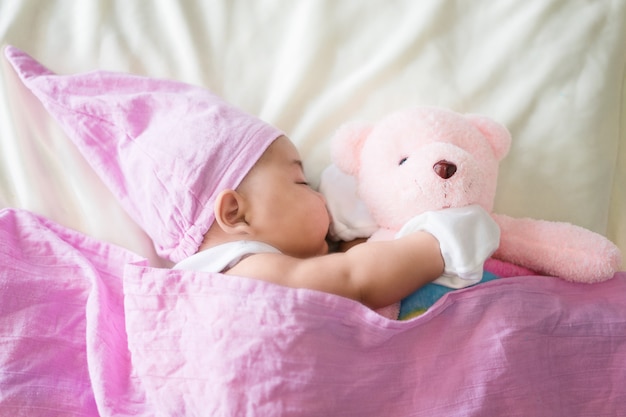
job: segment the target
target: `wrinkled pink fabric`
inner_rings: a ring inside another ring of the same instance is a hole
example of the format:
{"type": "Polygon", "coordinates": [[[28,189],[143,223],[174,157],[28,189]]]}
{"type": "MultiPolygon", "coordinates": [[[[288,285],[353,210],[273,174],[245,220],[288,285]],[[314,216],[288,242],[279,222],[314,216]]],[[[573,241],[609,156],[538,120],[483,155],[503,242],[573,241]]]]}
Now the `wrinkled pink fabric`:
{"type": "Polygon", "coordinates": [[[598,284],[572,284],[556,278],[532,276],[498,280],[448,294],[425,314],[408,322],[389,321],[352,300],[310,290],[296,290],[246,278],[148,267],[145,262],[127,251],[67,229],[26,211],[0,210],[0,416],[78,415],[83,416],[312,416],[617,416],[626,414],[626,273],[620,272],[611,280],[598,284]]]}
{"type": "Polygon", "coordinates": [[[21,50],[8,45],[5,55],[23,82],[39,99],[61,126],[132,218],[152,237],[158,255],[177,262],[195,253],[214,219],[213,208],[216,196],[223,189],[236,187],[272,141],[282,134],[280,130],[230,105],[206,89],[175,81],[143,77],[127,74],[101,71],[72,75],[56,75],[21,50]]]}
{"type": "Polygon", "coordinates": [[[133,262],[144,263],[142,259],[126,250],[100,241],[60,226],[49,220],[21,210],[3,209],[0,213],[0,416],[25,416],[74,415],[87,416],[124,414],[131,410],[131,406],[118,407],[120,398],[143,405],[143,393],[134,390],[129,377],[132,368],[127,347],[123,310],[122,273],[125,265],[133,262]]]}

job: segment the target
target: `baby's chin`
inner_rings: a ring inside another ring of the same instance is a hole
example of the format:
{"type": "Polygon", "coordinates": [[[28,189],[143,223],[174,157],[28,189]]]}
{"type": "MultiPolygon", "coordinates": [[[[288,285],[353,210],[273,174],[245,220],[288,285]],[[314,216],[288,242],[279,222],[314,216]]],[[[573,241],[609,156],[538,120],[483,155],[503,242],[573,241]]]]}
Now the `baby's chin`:
{"type": "Polygon", "coordinates": [[[281,250],[282,253],[293,257],[304,259],[325,255],[329,253],[329,244],[324,240],[318,244],[312,245],[306,245],[306,248],[300,247],[299,250],[281,250]]]}
{"type": "Polygon", "coordinates": [[[324,240],[320,249],[320,252],[316,255],[320,256],[321,255],[325,255],[329,253],[329,246],[327,241],[325,240],[324,240]]]}
{"type": "Polygon", "coordinates": [[[318,256],[327,255],[329,252],[329,246],[328,242],[325,239],[318,245],[317,249],[312,251],[309,257],[314,257],[318,256]]]}

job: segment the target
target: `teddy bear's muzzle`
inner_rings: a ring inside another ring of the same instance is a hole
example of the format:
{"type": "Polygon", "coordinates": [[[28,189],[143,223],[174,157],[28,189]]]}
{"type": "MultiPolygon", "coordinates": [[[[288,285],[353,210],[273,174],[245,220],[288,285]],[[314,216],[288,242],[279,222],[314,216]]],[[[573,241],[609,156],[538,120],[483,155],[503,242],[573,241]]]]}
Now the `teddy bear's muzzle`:
{"type": "Polygon", "coordinates": [[[455,174],[457,170],[457,166],[453,163],[443,160],[442,160],[434,164],[433,169],[437,175],[443,179],[448,179],[455,174]]]}

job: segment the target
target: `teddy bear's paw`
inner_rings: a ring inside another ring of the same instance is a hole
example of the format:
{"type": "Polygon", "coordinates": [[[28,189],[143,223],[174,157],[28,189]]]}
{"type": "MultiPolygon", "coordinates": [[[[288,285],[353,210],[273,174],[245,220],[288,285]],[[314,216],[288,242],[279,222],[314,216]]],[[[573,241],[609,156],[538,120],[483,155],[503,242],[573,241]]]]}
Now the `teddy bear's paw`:
{"type": "Polygon", "coordinates": [[[574,262],[570,270],[561,274],[564,279],[575,282],[592,283],[605,281],[612,278],[622,265],[622,259],[620,251],[612,242],[600,235],[596,235],[597,244],[594,249],[589,251],[581,256],[574,262]]]}
{"type": "Polygon", "coordinates": [[[526,218],[518,219],[503,215],[494,215],[502,230],[501,243],[496,255],[500,259],[526,267],[546,275],[555,276],[573,282],[590,283],[603,281],[612,278],[621,266],[622,260],[619,248],[604,236],[579,226],[564,222],[556,222],[526,218]]]}

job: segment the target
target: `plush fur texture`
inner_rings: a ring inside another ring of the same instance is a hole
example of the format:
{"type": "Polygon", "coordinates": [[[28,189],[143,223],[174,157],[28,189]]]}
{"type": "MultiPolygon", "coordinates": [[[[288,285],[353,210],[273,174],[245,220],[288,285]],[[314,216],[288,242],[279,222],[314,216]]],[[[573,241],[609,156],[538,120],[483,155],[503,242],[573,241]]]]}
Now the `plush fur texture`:
{"type": "MultiPolygon", "coordinates": [[[[499,162],[507,155],[511,142],[511,135],[504,126],[487,117],[470,114],[460,114],[447,109],[434,107],[416,107],[392,113],[377,123],[347,123],[339,129],[332,143],[332,160],[339,168],[357,179],[358,193],[380,228],[371,239],[389,239],[409,219],[425,211],[476,204],[492,212],[496,190],[499,162]]],[[[613,243],[601,235],[571,224],[526,218],[518,218],[492,213],[502,232],[500,246],[494,255],[494,259],[513,264],[512,271],[534,271],[541,274],[556,276],[575,282],[597,282],[611,278],[621,265],[621,253],[613,243]]]]}

